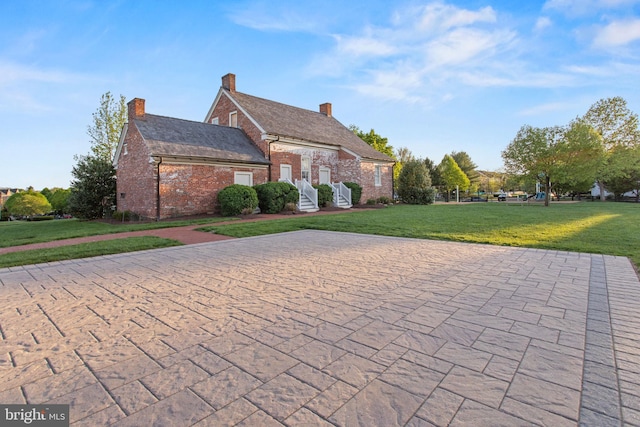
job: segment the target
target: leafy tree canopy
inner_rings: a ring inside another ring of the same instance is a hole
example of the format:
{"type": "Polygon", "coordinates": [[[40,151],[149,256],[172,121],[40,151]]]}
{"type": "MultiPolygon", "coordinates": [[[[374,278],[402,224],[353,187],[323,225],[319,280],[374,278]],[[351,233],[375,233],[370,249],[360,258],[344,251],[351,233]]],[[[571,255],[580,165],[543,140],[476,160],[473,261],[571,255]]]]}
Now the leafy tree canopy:
{"type": "Polygon", "coordinates": [[[431,187],[431,182],[428,170],[423,162],[418,160],[412,160],[404,164],[398,180],[398,195],[403,202],[410,204],[429,204],[433,202],[433,190],[431,187]]]}
{"type": "Polygon", "coordinates": [[[473,187],[473,190],[477,189],[480,183],[480,175],[477,170],[477,165],[472,161],[470,156],[466,152],[462,151],[458,152],[454,151],[451,154],[451,156],[455,161],[460,168],[465,174],[469,179],[470,183],[470,187],[473,187]]]}
{"type": "Polygon", "coordinates": [[[640,144],[640,133],[638,125],[638,115],[629,110],[625,99],[621,97],[615,97],[602,99],[592,105],[583,118],[584,121],[591,126],[601,137],[606,150],[610,150],[615,147],[620,146],[632,147],[640,144]]]}
{"type": "Polygon", "coordinates": [[[10,214],[24,216],[41,215],[51,211],[51,206],[45,196],[38,192],[37,192],[30,189],[26,191],[16,193],[9,197],[3,206],[10,214]]]}
{"type": "Polygon", "coordinates": [[[395,156],[393,146],[389,145],[387,138],[379,135],[372,129],[367,133],[363,132],[358,126],[352,124],[349,127],[350,130],[360,138],[376,150],[391,157],[395,159],[395,156]]]}
{"type": "Polygon", "coordinates": [[[108,209],[111,207],[115,200],[116,185],[115,170],[110,160],[94,156],[88,155],[86,156],[76,156],[77,164],[73,167],[72,174],[74,178],[71,184],[71,193],[68,200],[70,212],[75,216],[85,219],[91,219],[102,218],[108,209]]]}
{"type": "Polygon", "coordinates": [[[602,159],[602,149],[601,138],[590,125],[581,120],[576,120],[567,127],[558,126],[542,128],[537,128],[526,125],[521,128],[515,138],[502,153],[503,158],[507,172],[531,179],[537,179],[545,184],[546,192],[545,205],[548,205],[552,182],[556,181],[567,184],[575,184],[589,180],[594,180],[597,169],[602,159]]]}
{"type": "Polygon", "coordinates": [[[94,155],[105,160],[112,161],[117,147],[122,129],[127,120],[126,98],[121,94],[117,101],[110,92],[106,92],[101,98],[99,107],[93,114],[93,124],[88,127],[87,132],[90,137],[91,143],[91,150],[94,155]]]}
{"type": "Polygon", "coordinates": [[[466,191],[470,185],[470,180],[463,171],[457,164],[453,157],[447,154],[446,154],[438,167],[442,180],[443,184],[449,192],[457,187],[462,191],[466,191]]]}

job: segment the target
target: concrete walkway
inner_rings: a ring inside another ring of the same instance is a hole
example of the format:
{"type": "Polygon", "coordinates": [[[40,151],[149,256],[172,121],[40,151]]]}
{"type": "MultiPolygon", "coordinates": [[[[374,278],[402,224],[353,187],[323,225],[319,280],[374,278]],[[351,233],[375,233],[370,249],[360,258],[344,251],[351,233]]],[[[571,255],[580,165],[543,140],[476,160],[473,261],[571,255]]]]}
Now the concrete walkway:
{"type": "Polygon", "coordinates": [[[0,270],[0,403],[70,403],[73,426],[219,426],[322,425],[353,426],[502,426],[544,425],[549,426],[640,425],[640,283],[628,259],[620,257],[316,231],[302,231],[0,270]]]}

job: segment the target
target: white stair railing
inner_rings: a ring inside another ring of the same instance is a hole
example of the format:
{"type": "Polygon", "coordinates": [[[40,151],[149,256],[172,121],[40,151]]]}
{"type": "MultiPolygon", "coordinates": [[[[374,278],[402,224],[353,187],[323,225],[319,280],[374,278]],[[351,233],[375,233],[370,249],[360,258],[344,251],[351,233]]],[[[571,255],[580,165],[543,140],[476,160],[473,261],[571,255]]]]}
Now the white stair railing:
{"type": "Polygon", "coordinates": [[[318,199],[317,190],[310,184],[304,179],[294,181],[295,185],[298,189],[300,194],[300,201],[298,207],[301,208],[302,197],[303,195],[309,199],[313,205],[314,209],[318,209],[318,199]]]}
{"type": "Polygon", "coordinates": [[[339,182],[337,183],[332,183],[333,194],[333,198],[334,206],[339,206],[342,197],[348,205],[351,206],[351,189],[345,186],[343,182],[339,182]]]}

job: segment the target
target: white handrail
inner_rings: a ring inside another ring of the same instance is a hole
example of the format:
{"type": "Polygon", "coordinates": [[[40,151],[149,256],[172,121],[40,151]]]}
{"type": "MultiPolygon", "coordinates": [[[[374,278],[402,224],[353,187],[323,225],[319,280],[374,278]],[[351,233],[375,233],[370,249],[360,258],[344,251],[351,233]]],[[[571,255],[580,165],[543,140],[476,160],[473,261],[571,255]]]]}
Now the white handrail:
{"type": "Polygon", "coordinates": [[[333,195],[333,201],[335,206],[339,206],[340,197],[344,197],[348,204],[351,205],[351,189],[345,186],[343,182],[339,182],[337,183],[332,183],[333,195]]]}
{"type": "Polygon", "coordinates": [[[317,190],[310,184],[304,179],[294,181],[295,185],[298,189],[300,193],[300,197],[299,208],[301,204],[301,199],[303,194],[311,201],[316,209],[318,208],[318,199],[317,190]]]}

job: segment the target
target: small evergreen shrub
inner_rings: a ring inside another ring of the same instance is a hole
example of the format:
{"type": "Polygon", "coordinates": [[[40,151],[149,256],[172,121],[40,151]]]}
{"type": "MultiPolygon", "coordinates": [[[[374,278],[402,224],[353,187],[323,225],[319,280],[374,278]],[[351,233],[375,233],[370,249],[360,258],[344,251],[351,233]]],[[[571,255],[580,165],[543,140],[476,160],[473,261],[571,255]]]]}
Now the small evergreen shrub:
{"type": "Polygon", "coordinates": [[[295,186],[285,182],[269,182],[257,185],[253,187],[257,195],[259,205],[261,212],[274,214],[282,211],[287,203],[297,203],[299,198],[299,192],[295,186]]]}
{"type": "Polygon", "coordinates": [[[317,185],[313,185],[314,188],[318,190],[318,206],[323,207],[331,206],[333,202],[333,191],[331,186],[327,184],[321,184],[317,185]]]}
{"type": "Polygon", "coordinates": [[[379,203],[387,205],[392,203],[391,199],[389,197],[385,196],[382,196],[378,198],[377,201],[379,203]]]}
{"type": "Polygon", "coordinates": [[[371,199],[367,199],[366,204],[367,205],[375,205],[377,203],[376,199],[370,198],[371,199]]]}
{"type": "Polygon", "coordinates": [[[258,205],[258,199],[255,188],[238,184],[233,184],[221,190],[218,194],[218,199],[221,209],[221,214],[224,216],[229,216],[240,215],[246,209],[253,212],[258,205]]]}
{"type": "Polygon", "coordinates": [[[131,217],[131,212],[127,210],[125,211],[114,211],[112,215],[112,219],[125,222],[126,221],[130,221],[131,217]]]}
{"type": "Polygon", "coordinates": [[[350,189],[351,189],[351,201],[352,205],[356,205],[360,203],[360,199],[362,194],[362,187],[358,184],[354,182],[344,182],[343,184],[350,189]]]}

